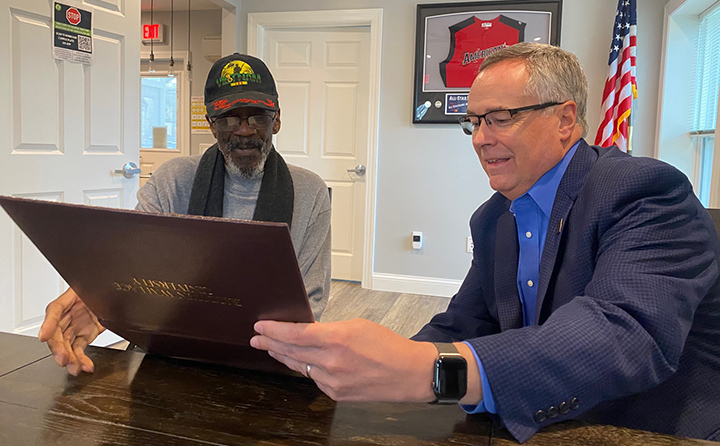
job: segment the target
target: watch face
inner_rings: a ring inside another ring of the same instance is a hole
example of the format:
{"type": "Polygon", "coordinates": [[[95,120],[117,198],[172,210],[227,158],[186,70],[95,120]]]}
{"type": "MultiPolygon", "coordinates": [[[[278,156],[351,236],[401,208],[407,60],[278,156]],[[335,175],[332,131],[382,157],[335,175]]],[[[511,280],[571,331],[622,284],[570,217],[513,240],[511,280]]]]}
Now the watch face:
{"type": "Polygon", "coordinates": [[[460,400],[466,393],[467,377],[467,364],[464,358],[459,355],[442,355],[436,360],[435,369],[434,386],[433,391],[439,400],[450,400],[456,402],[460,400]]]}

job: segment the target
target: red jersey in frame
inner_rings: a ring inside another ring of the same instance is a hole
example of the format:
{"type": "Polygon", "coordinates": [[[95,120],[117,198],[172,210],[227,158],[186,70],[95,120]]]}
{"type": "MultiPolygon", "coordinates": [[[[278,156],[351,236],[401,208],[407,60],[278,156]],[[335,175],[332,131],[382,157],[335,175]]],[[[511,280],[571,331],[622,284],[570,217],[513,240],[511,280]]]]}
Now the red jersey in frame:
{"type": "Polygon", "coordinates": [[[451,38],[450,50],[446,59],[439,64],[440,73],[446,88],[469,88],[475,77],[480,64],[488,55],[507,46],[524,41],[524,34],[526,23],[515,20],[503,15],[499,16],[491,20],[481,20],[473,16],[449,27],[451,38]]]}

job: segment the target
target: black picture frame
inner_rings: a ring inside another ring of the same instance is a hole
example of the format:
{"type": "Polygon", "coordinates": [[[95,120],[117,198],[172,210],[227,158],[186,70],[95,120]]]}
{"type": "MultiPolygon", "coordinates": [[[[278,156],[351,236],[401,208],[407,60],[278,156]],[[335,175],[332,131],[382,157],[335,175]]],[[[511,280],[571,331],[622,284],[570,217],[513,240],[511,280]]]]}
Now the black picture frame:
{"type": "Polygon", "coordinates": [[[488,1],[460,3],[418,4],[417,11],[414,91],[412,114],[412,123],[454,123],[466,113],[467,97],[474,74],[471,67],[477,72],[477,68],[486,55],[506,45],[526,41],[559,45],[562,4],[562,0],[513,0],[509,1],[488,1]],[[477,48],[479,39],[483,41],[484,48],[477,48]]]}

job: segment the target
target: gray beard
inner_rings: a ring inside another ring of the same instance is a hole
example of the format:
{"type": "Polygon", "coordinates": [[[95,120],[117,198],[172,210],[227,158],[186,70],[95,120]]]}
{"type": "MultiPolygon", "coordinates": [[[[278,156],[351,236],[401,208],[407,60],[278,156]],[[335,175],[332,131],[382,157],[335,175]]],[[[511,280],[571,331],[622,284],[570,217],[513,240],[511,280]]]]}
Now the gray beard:
{"type": "Polygon", "coordinates": [[[235,176],[239,176],[246,179],[254,179],[262,176],[269,153],[271,149],[271,145],[265,145],[259,149],[261,157],[259,162],[253,166],[239,167],[233,160],[231,154],[231,150],[226,151],[221,151],[225,159],[225,166],[230,175],[235,176]]]}

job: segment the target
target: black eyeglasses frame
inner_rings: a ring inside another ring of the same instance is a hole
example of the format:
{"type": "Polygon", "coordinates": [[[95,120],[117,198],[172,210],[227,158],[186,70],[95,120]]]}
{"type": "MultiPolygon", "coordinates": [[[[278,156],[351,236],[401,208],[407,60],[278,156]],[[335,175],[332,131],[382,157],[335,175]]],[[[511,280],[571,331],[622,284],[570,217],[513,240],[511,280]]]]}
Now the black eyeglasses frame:
{"type": "MultiPolygon", "coordinates": [[[[249,126],[254,130],[264,130],[268,128],[272,125],[272,121],[277,117],[277,113],[273,113],[269,114],[265,113],[259,113],[242,118],[235,116],[220,116],[215,118],[211,118],[210,121],[213,124],[219,127],[217,123],[218,119],[233,118],[240,119],[239,126],[241,126],[244,121],[247,121],[249,126]],[[255,120],[259,117],[267,117],[271,119],[266,126],[258,126],[257,123],[254,126],[250,121],[251,119],[255,120]]],[[[220,130],[220,128],[217,129],[220,130]]]]}
{"type": "Polygon", "coordinates": [[[568,101],[563,102],[548,102],[527,106],[510,109],[506,109],[492,110],[482,115],[468,114],[459,118],[458,121],[461,126],[464,133],[468,135],[472,135],[473,131],[467,128],[464,124],[466,122],[470,122],[471,117],[478,117],[478,128],[482,120],[485,121],[488,127],[492,128],[486,117],[491,114],[499,112],[509,112],[511,120],[516,114],[527,111],[534,111],[544,109],[553,106],[562,104],[568,101]]]}

